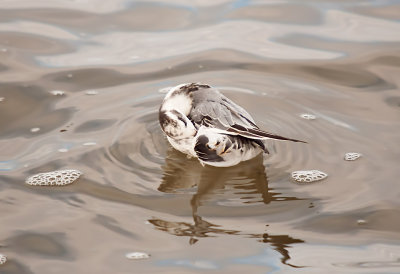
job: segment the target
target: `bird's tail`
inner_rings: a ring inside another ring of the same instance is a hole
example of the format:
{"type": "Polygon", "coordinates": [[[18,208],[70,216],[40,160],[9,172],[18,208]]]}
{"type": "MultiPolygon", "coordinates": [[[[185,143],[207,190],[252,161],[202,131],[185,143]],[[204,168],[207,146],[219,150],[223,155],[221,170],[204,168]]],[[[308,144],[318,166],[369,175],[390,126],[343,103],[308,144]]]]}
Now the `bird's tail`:
{"type": "Polygon", "coordinates": [[[296,142],[308,143],[305,141],[299,140],[286,137],[278,135],[261,130],[257,128],[248,128],[238,125],[234,125],[227,129],[227,131],[250,139],[255,139],[259,140],[268,139],[282,140],[296,142]]]}

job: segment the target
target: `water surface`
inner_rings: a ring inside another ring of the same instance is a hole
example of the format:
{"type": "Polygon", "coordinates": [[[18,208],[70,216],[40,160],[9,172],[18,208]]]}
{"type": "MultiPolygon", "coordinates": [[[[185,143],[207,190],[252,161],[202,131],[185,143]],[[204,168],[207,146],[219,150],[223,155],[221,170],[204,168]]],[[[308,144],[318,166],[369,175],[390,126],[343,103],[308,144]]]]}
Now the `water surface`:
{"type": "Polygon", "coordinates": [[[8,262],[0,267],[1,273],[244,273],[296,272],[313,273],[398,273],[400,268],[400,192],[399,183],[400,97],[399,93],[400,53],[400,6],[398,1],[186,1],[148,1],[0,1],[0,202],[1,206],[0,253],[8,255],[8,262]],[[164,95],[160,90],[182,83],[201,82],[217,87],[227,96],[249,110],[261,128],[286,136],[307,141],[308,144],[268,141],[270,153],[230,168],[203,167],[194,159],[190,159],[171,148],[164,137],[158,124],[158,108],[164,95]],[[85,174],[74,184],[60,188],[27,186],[23,181],[31,175],[60,169],[78,169],[85,174]],[[295,184],[290,177],[291,171],[317,169],[330,174],[326,180],[312,184],[295,184]],[[145,252],[152,256],[145,260],[129,260],[124,255],[131,252],[145,252]],[[347,152],[360,152],[363,156],[355,161],[344,161],[347,152]],[[301,114],[315,114],[316,120],[301,119],[301,114]],[[54,95],[51,91],[63,91],[64,95],[54,95]]]}

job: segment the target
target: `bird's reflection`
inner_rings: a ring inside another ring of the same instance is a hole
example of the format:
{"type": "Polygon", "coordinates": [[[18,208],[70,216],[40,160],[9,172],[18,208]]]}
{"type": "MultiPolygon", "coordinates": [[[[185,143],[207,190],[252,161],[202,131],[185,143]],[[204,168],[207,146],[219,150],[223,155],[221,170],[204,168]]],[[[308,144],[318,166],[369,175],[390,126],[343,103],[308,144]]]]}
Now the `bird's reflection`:
{"type": "Polygon", "coordinates": [[[279,201],[292,200],[297,199],[294,197],[276,197],[281,193],[275,193],[272,189],[268,189],[268,182],[262,156],[257,157],[249,161],[243,162],[236,166],[224,168],[207,166],[202,167],[196,159],[188,159],[182,154],[172,149],[168,151],[165,164],[163,167],[164,175],[158,190],[167,193],[189,193],[193,195],[191,201],[192,214],[194,223],[168,221],[155,218],[148,220],[158,229],[167,232],[173,235],[189,237],[189,243],[193,244],[203,237],[212,237],[217,234],[222,234],[241,235],[258,238],[260,242],[268,243],[277,251],[282,255],[281,261],[285,264],[296,267],[287,263],[287,261],[290,257],[287,249],[288,245],[303,242],[302,240],[293,238],[287,235],[273,235],[265,233],[257,234],[248,234],[235,230],[228,230],[204,220],[198,213],[199,207],[204,204],[235,203],[236,207],[239,204],[260,203],[268,204],[272,201],[279,200],[279,201]]]}

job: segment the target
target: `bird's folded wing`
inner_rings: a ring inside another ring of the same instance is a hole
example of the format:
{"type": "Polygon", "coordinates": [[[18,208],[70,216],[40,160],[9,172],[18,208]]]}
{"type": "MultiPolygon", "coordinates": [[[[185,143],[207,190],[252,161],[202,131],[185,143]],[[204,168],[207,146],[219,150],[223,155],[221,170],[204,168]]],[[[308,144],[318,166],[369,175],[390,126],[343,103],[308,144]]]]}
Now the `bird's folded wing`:
{"type": "Polygon", "coordinates": [[[216,101],[212,99],[208,100],[196,105],[192,110],[190,115],[193,122],[199,126],[213,127],[219,130],[221,134],[238,135],[251,139],[259,140],[268,139],[288,140],[296,142],[304,142],[299,140],[288,138],[264,131],[258,128],[253,119],[245,110],[226,98],[222,100],[216,101]]]}

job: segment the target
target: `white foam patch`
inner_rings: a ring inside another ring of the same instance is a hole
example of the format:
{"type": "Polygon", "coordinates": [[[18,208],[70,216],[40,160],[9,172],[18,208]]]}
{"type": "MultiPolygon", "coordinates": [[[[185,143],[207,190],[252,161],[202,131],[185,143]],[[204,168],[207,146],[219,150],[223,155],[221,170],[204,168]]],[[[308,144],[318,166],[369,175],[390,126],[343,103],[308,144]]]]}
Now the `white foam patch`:
{"type": "Polygon", "coordinates": [[[61,186],[70,184],[77,180],[82,174],[83,173],[77,170],[58,170],[60,171],[56,171],[44,173],[40,173],[27,178],[25,182],[30,185],[39,186],[61,186]]]}
{"type": "Polygon", "coordinates": [[[304,113],[299,116],[302,118],[308,120],[315,120],[316,118],[316,116],[312,114],[310,114],[304,113]]]}
{"type": "Polygon", "coordinates": [[[350,153],[346,153],[344,157],[344,160],[348,161],[352,161],[356,160],[362,156],[362,154],[360,153],[352,152],[348,152],[350,153]]]}
{"type": "Polygon", "coordinates": [[[5,255],[1,254],[0,255],[0,265],[2,265],[6,263],[7,259],[7,257],[5,255]]]}
{"type": "Polygon", "coordinates": [[[322,180],[326,178],[328,175],[325,173],[321,171],[317,170],[304,170],[302,171],[295,171],[291,173],[291,176],[294,181],[301,183],[309,183],[322,180]]]}
{"type": "Polygon", "coordinates": [[[128,253],[124,256],[126,256],[126,258],[135,260],[142,259],[146,259],[150,258],[150,255],[146,253],[142,252],[130,252],[132,253],[128,253]]]}
{"type": "Polygon", "coordinates": [[[54,90],[50,91],[51,94],[57,96],[61,96],[65,94],[65,92],[60,90],[54,90]]]}

